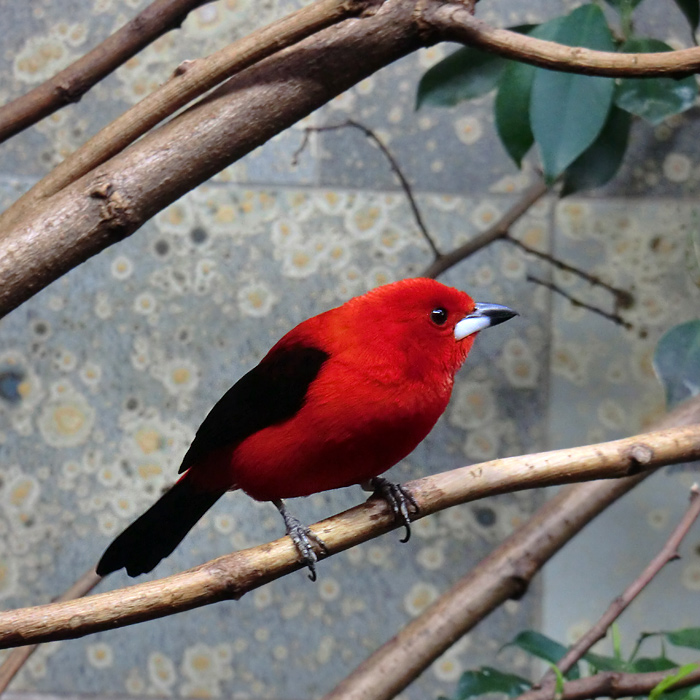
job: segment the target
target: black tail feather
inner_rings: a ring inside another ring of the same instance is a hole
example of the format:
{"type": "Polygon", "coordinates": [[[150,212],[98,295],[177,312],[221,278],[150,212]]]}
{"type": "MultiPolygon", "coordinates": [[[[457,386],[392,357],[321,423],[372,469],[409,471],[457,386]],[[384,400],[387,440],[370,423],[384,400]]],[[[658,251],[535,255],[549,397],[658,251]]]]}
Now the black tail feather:
{"type": "Polygon", "coordinates": [[[104,576],[123,567],[131,577],[144,573],[148,573],[164,558],[171,554],[176,547],[204,514],[226,492],[204,492],[196,490],[186,477],[181,479],[170,489],[148,510],[127,528],[112,542],[103,555],[96,568],[97,575],[104,576]]]}

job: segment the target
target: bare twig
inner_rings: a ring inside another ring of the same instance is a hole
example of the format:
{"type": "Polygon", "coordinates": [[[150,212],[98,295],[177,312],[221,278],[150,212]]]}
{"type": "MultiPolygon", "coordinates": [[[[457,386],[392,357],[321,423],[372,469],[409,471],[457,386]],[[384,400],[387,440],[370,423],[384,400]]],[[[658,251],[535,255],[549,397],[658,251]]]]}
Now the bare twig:
{"type": "Polygon", "coordinates": [[[181,64],[175,71],[171,79],[104,128],[72,154],[10,207],[0,218],[0,227],[5,228],[17,222],[40,201],[49,197],[116,155],[168,116],[228,78],[271,55],[347,18],[376,10],[383,0],[316,0],[316,1],[206,57],[181,64]]]}
{"type": "Polygon", "coordinates": [[[633,304],[634,298],[630,292],[613,286],[598,277],[565,262],[547,253],[538,250],[513,237],[508,231],[502,238],[525,252],[537,257],[547,262],[558,269],[569,272],[583,279],[593,286],[598,286],[607,290],[613,294],[615,298],[616,307],[628,308],[633,304]]]}
{"type": "MultiPolygon", "coordinates": [[[[71,638],[161,617],[226,599],[238,599],[251,590],[302,567],[294,544],[286,537],[274,542],[224,556],[181,574],[81,599],[0,613],[0,648],[71,638]]],[[[423,517],[448,507],[490,495],[540,486],[603,478],[632,476],[666,464],[700,459],[700,425],[641,435],[607,443],[497,460],[424,478],[407,484],[423,517]]],[[[317,524],[313,531],[325,542],[329,554],[337,553],[397,527],[392,511],[382,499],[371,498],[368,502],[317,524]]]]}
{"type": "MultiPolygon", "coordinates": [[[[610,626],[661,570],[669,562],[679,558],[678,547],[692,526],[700,515],[700,492],[696,484],[691,488],[690,503],[685,514],[660,551],[651,561],[637,579],[618,597],[614,600],[600,619],[573,645],[556,665],[563,675],[568,671],[591,649],[594,644],[605,637],[610,626]]],[[[551,668],[545,675],[541,684],[543,688],[549,687],[553,696],[557,679],[551,668]]]]}
{"type": "Polygon", "coordinates": [[[522,198],[515,203],[496,223],[480,234],[459,247],[448,253],[441,255],[423,271],[422,276],[435,278],[454,265],[497,240],[504,238],[508,233],[511,226],[515,223],[542,197],[552,189],[542,180],[538,180],[524,192],[522,198]]]}
{"type": "MultiPolygon", "coordinates": [[[[561,693],[556,695],[559,700],[588,700],[600,697],[612,698],[646,696],[664,679],[677,673],[679,669],[672,669],[665,671],[642,673],[602,672],[589,677],[565,682],[561,693]]],[[[685,676],[667,690],[672,690],[691,687],[700,683],[700,668],[685,676]]],[[[550,700],[553,696],[551,689],[536,689],[519,696],[518,700],[550,700]]]]}
{"type": "MultiPolygon", "coordinates": [[[[406,687],[458,639],[509,598],[522,593],[537,570],[587,523],[648,476],[650,471],[613,481],[597,481],[569,486],[562,489],[486,558],[464,576],[419,616],[378,649],[326,696],[323,700],[389,700],[406,687]]],[[[683,403],[653,427],[659,429],[700,423],[700,396],[683,403]]]]}
{"type": "MultiPolygon", "coordinates": [[[[12,680],[37,648],[39,644],[32,644],[23,647],[19,647],[12,651],[0,666],[0,695],[4,692],[12,680]]],[[[86,572],[67,590],[54,600],[58,602],[80,598],[90,592],[102,579],[91,569],[86,572]]]]}
{"type": "Polygon", "coordinates": [[[69,103],[76,102],[92,87],[126,61],[166,32],[178,27],[192,10],[213,0],[155,0],[148,7],[96,47],[53,77],[30,91],[0,108],[0,143],[4,141],[69,103]]]}
{"type": "Polygon", "coordinates": [[[663,76],[680,77],[698,72],[700,68],[700,49],[696,47],[663,53],[626,54],[591,50],[581,47],[570,47],[503,29],[494,28],[473,16],[469,7],[458,1],[448,3],[424,2],[419,16],[426,32],[431,31],[443,41],[455,41],[476,47],[509,58],[558,71],[615,77],[648,76],[663,76]]]}
{"type": "Polygon", "coordinates": [[[429,232],[416,201],[409,183],[397,161],[389,149],[372,129],[352,119],[349,119],[339,124],[329,125],[318,127],[309,127],[306,132],[313,131],[317,132],[332,131],[347,128],[354,128],[360,131],[372,142],[377,146],[387,160],[393,172],[396,176],[407,198],[413,215],[419,230],[431,249],[436,260],[442,257],[433,238],[429,232]]]}
{"type": "Polygon", "coordinates": [[[528,282],[531,282],[545,287],[567,299],[573,306],[583,308],[603,317],[629,330],[635,328],[632,324],[626,321],[618,313],[611,313],[585,302],[570,295],[567,291],[550,281],[542,280],[532,275],[528,274],[526,278],[528,282]]]}

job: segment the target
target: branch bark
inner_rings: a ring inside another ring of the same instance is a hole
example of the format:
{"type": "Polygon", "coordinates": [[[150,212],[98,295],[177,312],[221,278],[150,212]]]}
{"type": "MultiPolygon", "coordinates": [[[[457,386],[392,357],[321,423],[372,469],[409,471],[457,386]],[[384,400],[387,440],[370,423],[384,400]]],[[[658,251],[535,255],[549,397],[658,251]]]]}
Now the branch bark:
{"type": "MultiPolygon", "coordinates": [[[[322,700],[389,700],[405,688],[456,641],[507,600],[523,594],[532,578],[541,567],[591,520],[648,476],[650,471],[613,481],[596,481],[566,487],[546,503],[521,527],[418,617],[371,655],[322,700]]],[[[663,418],[656,427],[660,429],[700,423],[700,396],[685,403],[663,418]]],[[[551,700],[551,694],[526,700],[551,700]]]]}
{"type": "Polygon", "coordinates": [[[700,46],[664,53],[631,54],[597,51],[580,47],[570,47],[491,26],[473,16],[468,7],[459,2],[445,3],[427,2],[421,15],[421,20],[427,32],[434,32],[442,40],[463,43],[508,58],[559,71],[613,77],[645,77],[659,76],[680,77],[698,72],[700,68],[700,46]]]}
{"type": "MultiPolygon", "coordinates": [[[[181,574],[77,600],[0,613],[0,648],[79,637],[99,631],[137,623],[227,599],[238,599],[251,590],[302,567],[293,543],[287,536],[272,543],[226,555],[181,574]]],[[[417,502],[422,517],[451,506],[495,494],[536,487],[593,479],[631,476],[671,463],[700,459],[700,424],[594,445],[497,460],[434,475],[406,484],[417,502]]],[[[337,553],[398,527],[391,511],[383,500],[372,498],[368,502],[317,524],[313,530],[326,543],[329,554],[337,553]]],[[[512,595],[512,581],[516,582],[516,592],[522,592],[521,582],[531,568],[527,559],[522,570],[509,569],[508,580],[497,588],[507,597],[512,595]]]]}
{"type": "Polygon", "coordinates": [[[439,255],[423,272],[421,276],[435,278],[462,260],[469,257],[478,251],[496,241],[507,237],[510,229],[535,203],[550,191],[551,187],[539,179],[524,192],[522,197],[495,223],[485,231],[448,253],[439,255]]]}
{"type": "MultiPolygon", "coordinates": [[[[38,647],[38,643],[20,647],[13,650],[0,666],[0,695],[4,692],[12,680],[26,662],[38,647]]],[[[69,588],[54,600],[58,602],[72,600],[84,596],[89,592],[101,581],[101,577],[98,576],[93,569],[86,572],[69,588]]]]}
{"type": "MultiPolygon", "coordinates": [[[[562,693],[555,696],[563,700],[585,700],[601,697],[607,697],[611,698],[645,696],[664,679],[676,673],[679,669],[664,671],[642,673],[602,672],[586,678],[565,682],[562,693]]],[[[689,674],[670,687],[669,691],[693,686],[700,683],[700,669],[689,674]]],[[[519,696],[519,700],[553,700],[555,694],[550,690],[538,689],[519,696]]]]}
{"type": "MultiPolygon", "coordinates": [[[[576,642],[556,665],[562,674],[566,673],[591,649],[594,644],[605,637],[611,625],[661,570],[671,561],[679,558],[678,547],[700,514],[700,493],[696,484],[691,488],[690,505],[684,516],[660,551],[652,560],[636,580],[618,597],[613,601],[600,619],[576,642]]],[[[548,684],[553,695],[555,690],[556,676],[551,669],[545,674],[542,685],[548,684]]]]}
{"type": "Polygon", "coordinates": [[[41,203],[30,208],[20,222],[9,228],[0,244],[0,312],[2,316],[77,264],[137,230],[144,222],[168,204],[365,77],[422,45],[407,0],[387,0],[373,17],[343,22],[275,55],[235,76],[203,101],[147,135],[120,154],[41,203]]]}
{"type": "Polygon", "coordinates": [[[383,0],[315,0],[317,1],[239,40],[207,57],[183,63],[175,71],[171,79],[104,128],[72,154],[3,213],[0,219],[0,228],[6,228],[20,221],[23,215],[33,210],[37,205],[116,155],[179,109],[234,75],[279,51],[347,18],[374,11],[383,0]]]}
{"type": "Polygon", "coordinates": [[[47,81],[0,108],[0,143],[68,104],[79,101],[88,90],[126,61],[165,33],[180,26],[189,13],[196,8],[213,0],[156,0],[143,11],[89,52],[47,81]]]}
{"type": "Polygon", "coordinates": [[[612,54],[565,47],[473,23],[466,4],[453,5],[436,0],[385,0],[375,15],[361,20],[350,20],[327,29],[286,50],[281,51],[232,78],[209,97],[38,204],[20,209],[1,222],[5,234],[0,244],[0,317],[89,257],[137,230],[147,219],[191,189],[380,68],[433,40],[455,39],[562,70],[614,75],[673,74],[695,69],[700,63],[700,48],[653,54],[612,54]]]}

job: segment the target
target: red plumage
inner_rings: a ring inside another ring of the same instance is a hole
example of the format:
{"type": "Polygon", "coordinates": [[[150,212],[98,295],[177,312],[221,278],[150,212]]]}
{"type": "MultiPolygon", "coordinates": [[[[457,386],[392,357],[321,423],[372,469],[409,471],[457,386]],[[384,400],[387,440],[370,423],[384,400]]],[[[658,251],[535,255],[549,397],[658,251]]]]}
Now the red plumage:
{"type": "Polygon", "coordinates": [[[370,481],[405,457],[425,438],[447,406],[456,374],[472,346],[477,331],[515,315],[505,307],[478,305],[465,293],[429,279],[409,279],[379,288],[299,324],[282,338],[260,363],[226,393],[204,421],[180,467],[185,473],[172,490],[115,540],[98,565],[100,575],[125,566],[131,575],[148,571],[174,548],[191,527],[225,491],[237,487],[256,499],[274,501],[370,481]],[[491,315],[478,308],[488,306],[491,315]]]}

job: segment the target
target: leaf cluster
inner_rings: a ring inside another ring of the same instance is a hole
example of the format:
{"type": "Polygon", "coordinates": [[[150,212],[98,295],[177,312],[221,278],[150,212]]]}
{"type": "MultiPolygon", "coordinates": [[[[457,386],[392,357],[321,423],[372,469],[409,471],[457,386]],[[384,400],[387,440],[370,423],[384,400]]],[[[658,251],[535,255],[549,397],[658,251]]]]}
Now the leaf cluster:
{"type": "MultiPolygon", "coordinates": [[[[588,676],[599,672],[612,671],[626,673],[642,673],[680,668],[676,673],[668,676],[650,692],[649,700],[659,700],[662,695],[664,700],[700,700],[700,685],[671,691],[666,690],[700,666],[699,664],[688,664],[681,666],[666,655],[665,642],[678,647],[700,650],[700,628],[688,628],[667,632],[643,633],[637,641],[630,655],[624,659],[621,647],[617,625],[612,625],[613,655],[604,655],[588,652],[583,656],[588,676]],[[639,656],[640,649],[645,640],[653,637],[662,638],[661,653],[656,656],[639,656]]],[[[521,676],[504,672],[492,667],[485,666],[478,669],[466,671],[459,680],[455,695],[449,699],[443,697],[439,700],[468,700],[482,696],[496,694],[514,698],[533,688],[533,682],[521,676]]],[[[582,677],[584,663],[577,663],[563,675],[555,666],[568,650],[565,646],[541,633],[533,630],[524,630],[502,648],[516,647],[530,655],[551,665],[557,675],[557,693],[562,694],[564,680],[575,680],[582,677]]]]}
{"type": "MultiPolygon", "coordinates": [[[[480,97],[495,90],[494,115],[498,135],[509,156],[520,167],[526,154],[536,145],[546,180],[551,183],[561,177],[563,181],[563,195],[604,185],[617,173],[626,152],[632,116],[640,117],[656,126],[669,116],[685,111],[693,105],[698,89],[695,76],[616,79],[552,71],[502,58],[470,47],[463,47],[443,59],[422,76],[417,90],[416,109],[426,106],[451,107],[463,101],[480,97]]],[[[523,25],[509,28],[514,31],[565,45],[611,52],[652,53],[673,50],[670,46],[655,38],[637,35],[634,31],[633,12],[641,0],[607,0],[616,17],[620,33],[614,33],[601,7],[594,3],[584,4],[567,14],[538,25],[523,25]]],[[[699,0],[675,0],[694,31],[697,26],[700,10],[699,0]]]]}

